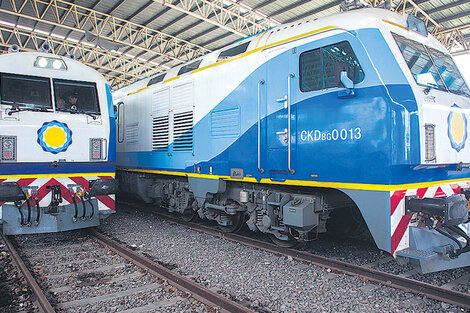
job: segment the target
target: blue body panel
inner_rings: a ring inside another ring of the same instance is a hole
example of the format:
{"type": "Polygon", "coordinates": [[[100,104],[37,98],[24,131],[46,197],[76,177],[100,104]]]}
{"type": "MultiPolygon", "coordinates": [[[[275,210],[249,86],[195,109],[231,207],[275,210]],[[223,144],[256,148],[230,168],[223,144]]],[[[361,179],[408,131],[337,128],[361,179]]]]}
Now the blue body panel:
{"type": "Polygon", "coordinates": [[[116,127],[114,109],[111,90],[110,86],[106,83],[106,89],[107,101],[109,116],[110,133],[109,137],[108,154],[108,161],[114,163],[116,160],[116,127]]]}
{"type": "Polygon", "coordinates": [[[0,164],[0,175],[20,175],[49,174],[53,175],[56,174],[79,173],[114,173],[115,169],[115,162],[81,162],[79,163],[59,162],[58,167],[54,167],[52,162],[45,163],[18,163],[0,164]]]}

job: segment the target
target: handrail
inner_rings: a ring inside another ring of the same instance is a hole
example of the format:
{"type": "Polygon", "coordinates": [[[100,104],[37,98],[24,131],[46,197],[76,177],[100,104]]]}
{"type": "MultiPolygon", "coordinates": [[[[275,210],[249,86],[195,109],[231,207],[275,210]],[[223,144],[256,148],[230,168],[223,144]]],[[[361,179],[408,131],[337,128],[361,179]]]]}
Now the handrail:
{"type": "Polygon", "coordinates": [[[288,144],[288,169],[291,174],[295,174],[295,170],[291,168],[291,78],[295,77],[295,73],[290,73],[287,79],[288,81],[287,99],[288,119],[288,128],[287,132],[288,144]]]}
{"type": "Polygon", "coordinates": [[[262,173],[264,173],[264,169],[262,168],[261,167],[261,126],[260,121],[261,123],[260,108],[260,86],[264,84],[265,83],[264,80],[260,80],[258,83],[257,89],[258,91],[257,99],[258,121],[258,170],[262,173]]]}

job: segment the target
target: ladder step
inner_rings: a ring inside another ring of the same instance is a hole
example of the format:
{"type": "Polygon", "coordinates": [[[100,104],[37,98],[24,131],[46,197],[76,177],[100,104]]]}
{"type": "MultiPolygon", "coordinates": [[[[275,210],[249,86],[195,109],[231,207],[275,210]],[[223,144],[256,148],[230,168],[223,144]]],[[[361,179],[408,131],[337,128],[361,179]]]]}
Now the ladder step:
{"type": "Polygon", "coordinates": [[[396,252],[398,256],[400,256],[409,258],[414,259],[423,260],[423,261],[432,259],[433,258],[438,256],[439,255],[435,252],[427,250],[420,250],[409,248],[407,248],[396,252]]]}

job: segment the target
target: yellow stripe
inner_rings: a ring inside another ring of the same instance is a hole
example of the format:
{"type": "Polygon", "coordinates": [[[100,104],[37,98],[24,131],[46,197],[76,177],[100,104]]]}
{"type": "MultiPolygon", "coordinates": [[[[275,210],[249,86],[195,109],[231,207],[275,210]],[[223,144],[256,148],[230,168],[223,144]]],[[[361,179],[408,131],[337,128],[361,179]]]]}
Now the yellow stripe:
{"type": "MultiPolygon", "coordinates": [[[[191,74],[195,73],[217,66],[231,62],[245,57],[252,54],[271,47],[274,46],[292,41],[308,36],[325,31],[333,29],[338,28],[337,26],[328,26],[323,28],[302,34],[289,38],[279,41],[273,43],[265,46],[260,47],[255,49],[230,58],[219,62],[214,63],[210,65],[191,71],[191,74]]],[[[164,84],[180,78],[180,76],[177,76],[166,80],[161,84],[164,84]]],[[[135,94],[147,89],[149,87],[145,87],[134,92],[129,93],[128,96],[135,94]]]]}
{"type": "Polygon", "coordinates": [[[115,172],[110,172],[108,173],[74,173],[52,174],[41,174],[19,175],[0,175],[0,179],[16,179],[35,178],[51,178],[72,177],[82,177],[103,176],[115,176],[115,172]]]}
{"type": "MultiPolygon", "coordinates": [[[[259,182],[263,184],[272,184],[283,185],[298,186],[317,187],[360,190],[381,191],[391,191],[432,187],[452,183],[470,181],[470,178],[466,178],[451,180],[447,180],[419,183],[402,184],[396,185],[374,184],[348,183],[336,182],[325,182],[296,180],[287,180],[283,182],[273,181],[267,178],[263,178],[259,182]]],[[[154,170],[120,168],[120,170],[132,172],[137,172],[157,174],[190,177],[194,177],[212,179],[223,179],[229,181],[237,181],[254,183],[258,182],[254,177],[246,177],[242,179],[234,179],[229,176],[211,175],[206,174],[190,173],[168,171],[154,170]]]]}
{"type": "Polygon", "coordinates": [[[192,71],[191,73],[196,73],[204,70],[210,68],[231,62],[245,57],[252,54],[271,47],[292,41],[318,33],[329,30],[339,28],[336,26],[328,26],[323,28],[312,31],[292,37],[272,43],[252,50],[238,55],[222,61],[214,63],[209,65],[192,71]]]}
{"type": "Polygon", "coordinates": [[[143,88],[142,88],[138,90],[127,94],[127,96],[129,96],[140,92],[149,88],[150,87],[145,87],[143,88]]]}
{"type": "MultiPolygon", "coordinates": [[[[191,73],[196,73],[206,69],[210,68],[231,62],[268,48],[274,46],[292,41],[315,34],[325,31],[338,28],[337,26],[328,26],[323,28],[315,30],[305,33],[292,37],[282,40],[278,41],[268,45],[260,47],[255,49],[230,58],[219,62],[214,63],[210,65],[191,71],[191,73]]],[[[130,93],[129,92],[128,96],[135,94],[147,89],[150,87],[146,87],[130,93]]],[[[162,84],[164,84],[180,78],[180,76],[177,76],[164,81],[162,84]]],[[[261,37],[266,33],[265,31],[261,37]]],[[[269,38],[271,34],[267,37],[269,38]]]]}
{"type": "Polygon", "coordinates": [[[401,28],[407,31],[409,31],[409,29],[403,26],[393,22],[383,19],[382,20],[382,21],[390,24],[401,28]]]}
{"type": "Polygon", "coordinates": [[[181,77],[179,76],[177,76],[170,79],[166,80],[161,84],[164,84],[170,82],[179,78],[181,77]]]}

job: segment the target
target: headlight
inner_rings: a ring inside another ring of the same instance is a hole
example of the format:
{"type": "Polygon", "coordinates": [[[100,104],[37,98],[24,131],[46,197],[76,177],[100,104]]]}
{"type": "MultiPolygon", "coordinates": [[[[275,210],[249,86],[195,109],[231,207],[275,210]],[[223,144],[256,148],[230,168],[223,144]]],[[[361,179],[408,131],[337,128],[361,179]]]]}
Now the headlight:
{"type": "Polygon", "coordinates": [[[35,67],[52,69],[59,70],[67,70],[66,64],[65,63],[62,59],[56,58],[46,57],[41,56],[37,57],[34,63],[35,67]]]}

